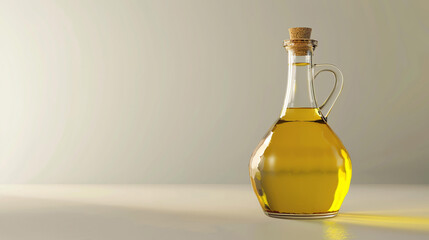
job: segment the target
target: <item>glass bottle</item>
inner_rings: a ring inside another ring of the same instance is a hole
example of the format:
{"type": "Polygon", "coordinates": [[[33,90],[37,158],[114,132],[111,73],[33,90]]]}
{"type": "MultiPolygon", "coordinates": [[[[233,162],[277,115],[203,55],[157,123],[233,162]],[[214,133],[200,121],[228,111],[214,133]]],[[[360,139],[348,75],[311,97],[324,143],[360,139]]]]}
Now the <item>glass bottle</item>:
{"type": "Polygon", "coordinates": [[[326,64],[315,65],[312,61],[313,52],[318,41],[310,39],[311,28],[290,28],[290,40],[286,40],[284,45],[288,52],[289,63],[286,95],[284,105],[279,119],[271,128],[252,154],[249,166],[251,182],[261,206],[268,216],[282,218],[316,218],[335,217],[348,191],[352,173],[350,157],[340,140],[332,130],[327,123],[327,117],[341,91],[343,83],[343,78],[339,69],[332,65],[326,64]],[[315,98],[313,83],[316,76],[323,71],[332,72],[335,78],[335,85],[330,95],[323,104],[318,105],[315,98]]]}

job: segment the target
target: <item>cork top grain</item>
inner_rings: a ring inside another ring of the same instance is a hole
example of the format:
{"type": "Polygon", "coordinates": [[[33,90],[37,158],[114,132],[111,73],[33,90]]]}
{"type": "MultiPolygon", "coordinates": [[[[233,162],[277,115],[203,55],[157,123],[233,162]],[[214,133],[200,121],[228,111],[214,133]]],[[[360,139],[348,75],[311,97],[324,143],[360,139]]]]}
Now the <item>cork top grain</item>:
{"type": "Polygon", "coordinates": [[[292,51],[292,53],[298,56],[302,56],[310,54],[314,53],[313,52],[313,51],[317,45],[317,41],[312,39],[311,40],[311,35],[312,29],[307,27],[298,27],[294,28],[289,28],[289,31],[290,39],[284,41],[284,46],[288,50],[292,51]]]}
{"type": "Polygon", "coordinates": [[[308,41],[311,37],[311,33],[312,29],[307,27],[299,27],[295,28],[289,28],[289,32],[290,38],[291,40],[298,39],[308,39],[308,41]]]}

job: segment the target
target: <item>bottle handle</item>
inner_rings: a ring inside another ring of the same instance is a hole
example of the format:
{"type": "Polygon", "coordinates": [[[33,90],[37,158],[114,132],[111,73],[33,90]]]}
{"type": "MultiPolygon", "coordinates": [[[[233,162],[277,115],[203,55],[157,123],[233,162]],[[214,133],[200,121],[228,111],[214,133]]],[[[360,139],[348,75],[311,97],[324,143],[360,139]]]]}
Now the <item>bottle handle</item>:
{"type": "MultiPolygon", "coordinates": [[[[331,64],[314,64],[313,67],[313,71],[314,75],[313,80],[322,72],[330,72],[334,75],[335,83],[334,81],[334,86],[331,92],[325,101],[319,106],[318,106],[321,111],[325,110],[326,109],[327,111],[325,117],[329,115],[332,108],[340,94],[342,90],[343,86],[343,76],[340,70],[335,66],[331,64]]],[[[314,82],[313,84],[313,95],[314,93],[314,82]]],[[[317,102],[316,100],[316,104],[317,106],[317,102]]]]}

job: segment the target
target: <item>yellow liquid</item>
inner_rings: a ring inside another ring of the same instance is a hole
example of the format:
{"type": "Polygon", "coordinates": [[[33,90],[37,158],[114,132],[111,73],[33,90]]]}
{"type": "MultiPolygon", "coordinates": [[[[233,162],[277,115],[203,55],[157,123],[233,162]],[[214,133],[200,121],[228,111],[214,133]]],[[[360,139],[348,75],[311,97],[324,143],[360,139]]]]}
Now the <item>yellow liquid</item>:
{"type": "Polygon", "coordinates": [[[310,65],[310,63],[304,62],[295,62],[297,63],[293,63],[293,65],[298,66],[306,66],[310,65]]]}
{"type": "Polygon", "coordinates": [[[269,213],[300,214],[306,214],[329,213],[338,211],[348,191],[352,173],[350,159],[346,149],[316,108],[288,108],[285,114],[273,127],[259,145],[253,154],[250,163],[250,176],[254,190],[263,209],[269,213]]]}

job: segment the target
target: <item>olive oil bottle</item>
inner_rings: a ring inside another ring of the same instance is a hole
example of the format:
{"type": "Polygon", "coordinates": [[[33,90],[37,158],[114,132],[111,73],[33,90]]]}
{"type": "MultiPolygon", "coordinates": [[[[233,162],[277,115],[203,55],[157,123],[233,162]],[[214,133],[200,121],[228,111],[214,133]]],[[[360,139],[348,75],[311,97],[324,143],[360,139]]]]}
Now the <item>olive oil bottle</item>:
{"type": "Polygon", "coordinates": [[[341,72],[334,66],[326,64],[318,65],[312,63],[313,52],[318,41],[310,39],[311,28],[291,28],[290,33],[291,40],[284,41],[289,55],[289,64],[287,88],[284,106],[279,119],[271,128],[254,151],[249,164],[250,176],[253,187],[262,208],[268,216],[283,218],[299,218],[303,219],[332,217],[337,214],[349,188],[351,177],[351,162],[347,151],[339,139],[329,126],[326,119],[342,88],[343,81],[341,72]],[[335,86],[328,98],[324,103],[318,106],[314,96],[313,81],[319,72],[328,71],[335,75],[335,86]]]}

